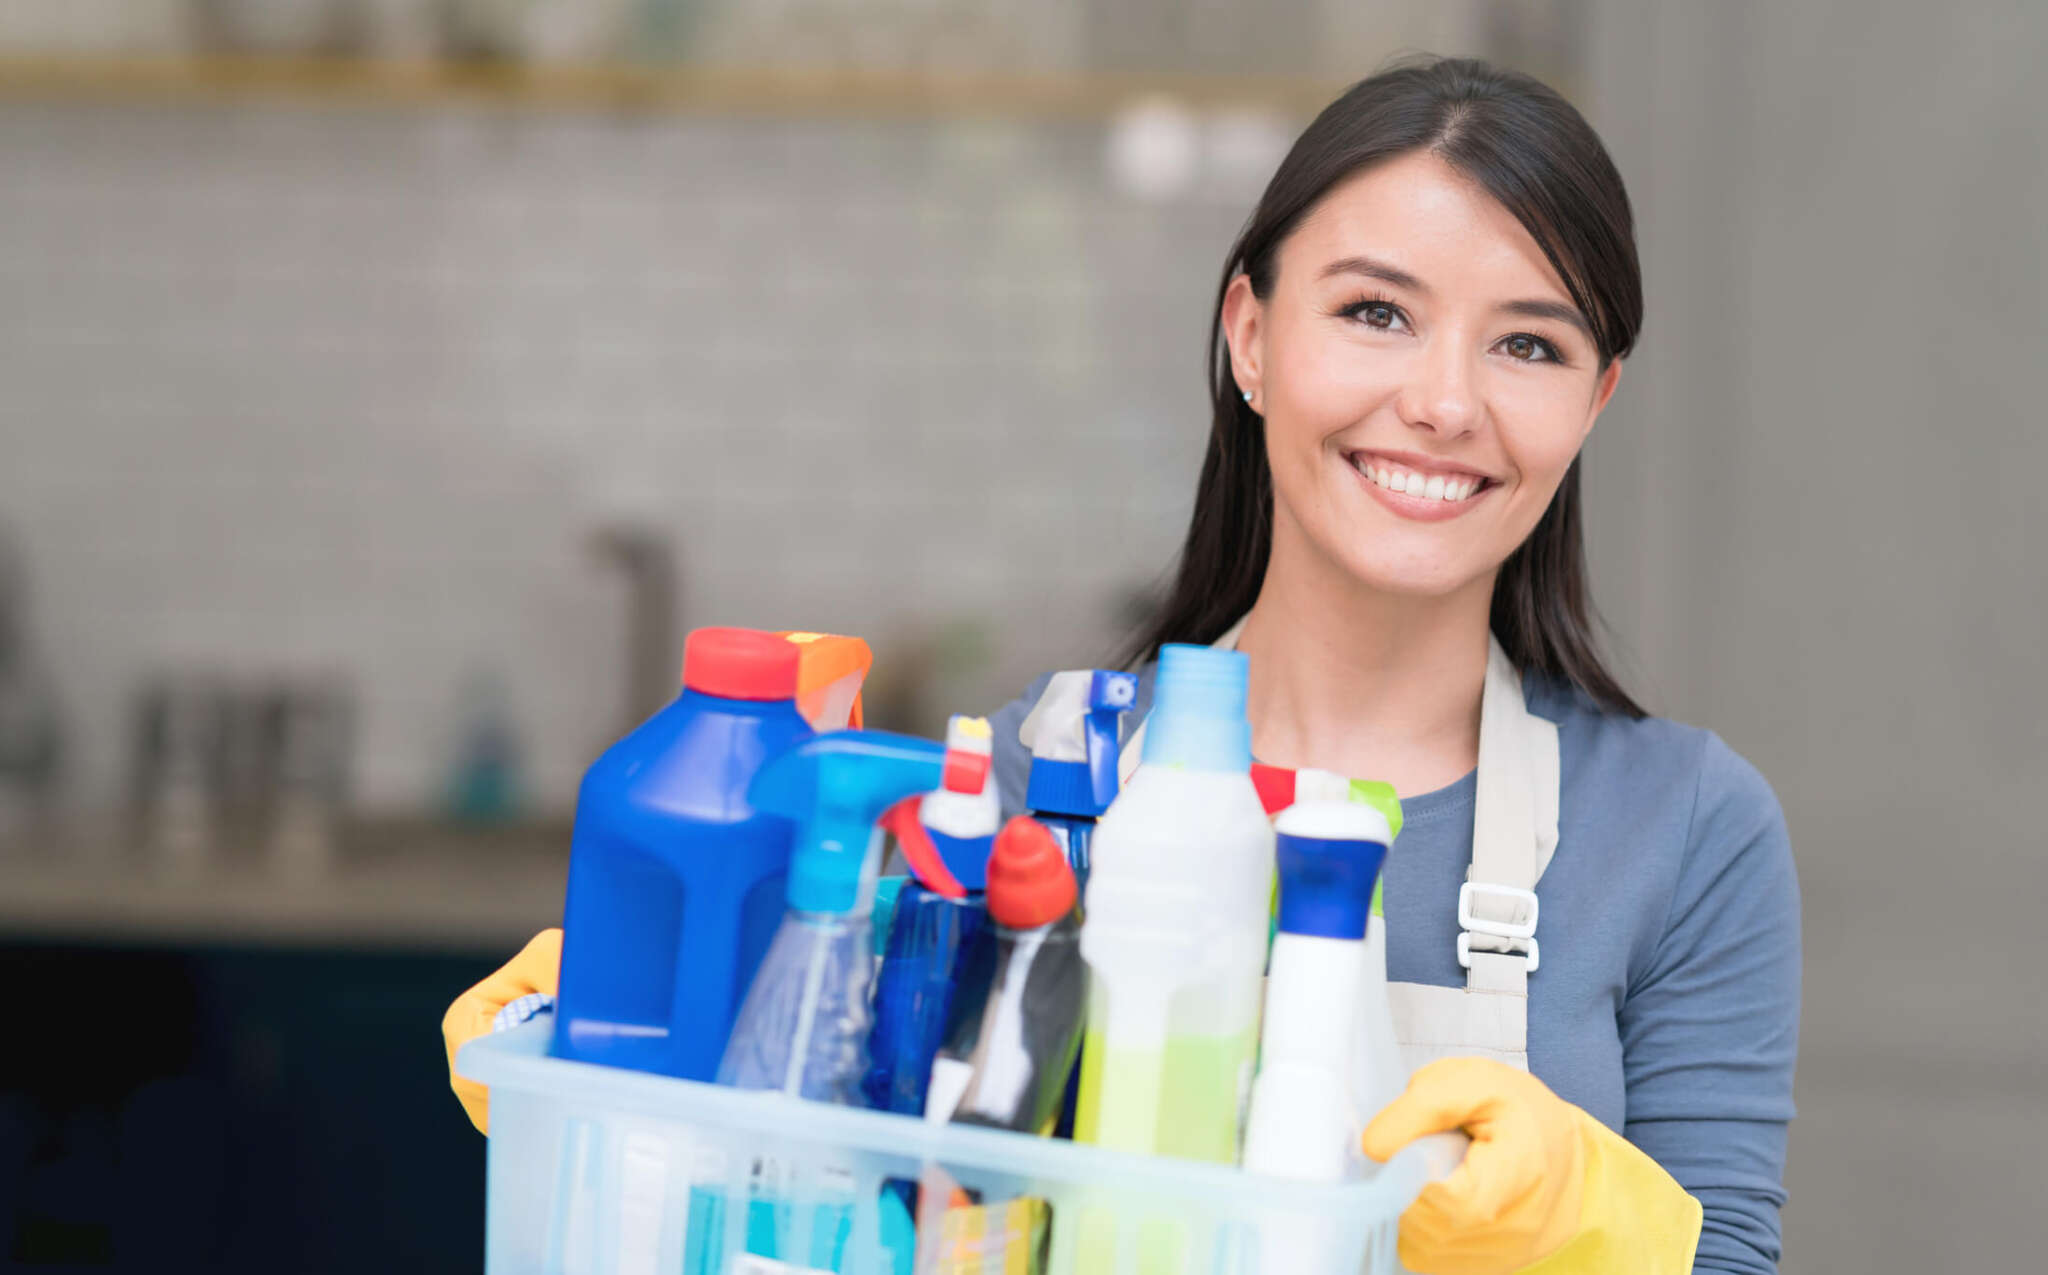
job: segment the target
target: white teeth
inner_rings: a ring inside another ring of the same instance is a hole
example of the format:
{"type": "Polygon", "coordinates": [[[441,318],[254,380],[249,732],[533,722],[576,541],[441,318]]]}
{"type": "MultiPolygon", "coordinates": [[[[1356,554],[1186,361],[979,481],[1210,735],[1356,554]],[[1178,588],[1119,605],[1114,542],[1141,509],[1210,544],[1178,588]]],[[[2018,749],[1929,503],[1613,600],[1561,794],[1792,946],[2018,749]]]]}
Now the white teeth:
{"type": "Polygon", "coordinates": [[[1400,492],[1421,499],[1455,503],[1469,498],[1479,490],[1483,481],[1477,477],[1433,475],[1428,476],[1393,467],[1382,467],[1357,458],[1353,465],[1367,480],[1389,491],[1400,492]]]}

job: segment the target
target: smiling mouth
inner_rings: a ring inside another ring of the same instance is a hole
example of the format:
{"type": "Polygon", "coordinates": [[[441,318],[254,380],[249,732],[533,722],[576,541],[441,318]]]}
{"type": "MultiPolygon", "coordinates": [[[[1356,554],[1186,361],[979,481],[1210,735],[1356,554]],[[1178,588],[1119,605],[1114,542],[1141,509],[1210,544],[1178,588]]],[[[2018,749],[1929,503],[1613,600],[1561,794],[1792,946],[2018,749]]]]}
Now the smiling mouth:
{"type": "Polygon", "coordinates": [[[1432,471],[1401,465],[1367,453],[1348,453],[1346,459],[1365,480],[1383,490],[1417,499],[1452,504],[1462,503],[1499,484],[1496,480],[1472,473],[1432,471]]]}

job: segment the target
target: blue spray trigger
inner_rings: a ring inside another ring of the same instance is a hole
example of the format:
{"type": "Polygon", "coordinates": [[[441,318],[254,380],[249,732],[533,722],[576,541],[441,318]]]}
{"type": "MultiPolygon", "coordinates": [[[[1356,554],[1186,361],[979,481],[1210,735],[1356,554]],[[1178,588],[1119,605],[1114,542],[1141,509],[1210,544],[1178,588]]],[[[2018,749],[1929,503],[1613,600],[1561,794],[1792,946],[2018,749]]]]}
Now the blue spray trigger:
{"type": "Polygon", "coordinates": [[[747,798],[755,808],[790,817],[797,825],[786,894],[790,908],[797,911],[843,914],[864,912],[871,904],[868,852],[877,820],[899,799],[939,786],[946,749],[936,742],[885,731],[845,730],[815,736],[767,762],[753,778],[747,798]]]}
{"type": "Polygon", "coordinates": [[[1093,670],[1091,677],[1089,704],[1091,710],[1113,710],[1119,713],[1135,705],[1139,679],[1133,673],[1102,670],[1093,670]]]}
{"type": "Polygon", "coordinates": [[[1119,771],[1120,744],[1118,718],[1135,705],[1139,681],[1135,674],[1094,669],[1091,678],[1085,728],[1088,772],[1092,800],[1100,813],[1115,800],[1120,788],[1119,771]]]}

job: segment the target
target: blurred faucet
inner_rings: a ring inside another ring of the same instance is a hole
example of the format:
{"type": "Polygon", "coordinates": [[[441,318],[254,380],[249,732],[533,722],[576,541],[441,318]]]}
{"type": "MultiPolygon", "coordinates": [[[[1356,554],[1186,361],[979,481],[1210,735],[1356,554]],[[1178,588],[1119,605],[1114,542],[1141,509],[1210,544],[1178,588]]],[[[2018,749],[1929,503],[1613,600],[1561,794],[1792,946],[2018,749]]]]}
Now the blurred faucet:
{"type": "Polygon", "coordinates": [[[27,612],[27,567],[24,556],[5,534],[0,534],[0,844],[27,839],[39,833],[52,805],[62,756],[62,737],[55,694],[47,669],[39,659],[32,643],[27,612]]]}
{"type": "Polygon", "coordinates": [[[681,647],[677,637],[679,587],[677,557],[667,538],[654,526],[633,521],[601,525],[591,535],[590,545],[601,560],[616,565],[626,578],[628,589],[622,734],[639,724],[674,698],[679,681],[681,647]]]}

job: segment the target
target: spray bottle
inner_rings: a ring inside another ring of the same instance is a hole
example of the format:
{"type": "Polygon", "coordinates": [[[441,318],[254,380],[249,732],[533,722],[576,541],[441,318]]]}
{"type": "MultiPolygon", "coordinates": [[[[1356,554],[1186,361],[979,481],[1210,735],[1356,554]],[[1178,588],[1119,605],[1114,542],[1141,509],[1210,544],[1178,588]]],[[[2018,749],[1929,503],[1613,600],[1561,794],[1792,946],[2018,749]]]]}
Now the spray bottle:
{"type": "Polygon", "coordinates": [[[944,1047],[933,1067],[926,1117],[1045,1134],[1057,1119],[1078,1051],[1086,1011],[1087,970],[1079,951],[1078,887],[1064,850],[1048,827],[1025,816],[1013,817],[998,835],[989,868],[988,909],[995,924],[995,965],[985,996],[961,995],[944,1047]]]}
{"type": "MultiPolygon", "coordinates": [[[[1347,802],[1320,801],[1294,804],[1275,820],[1280,887],[1279,931],[1272,950],[1261,1045],[1261,1063],[1247,1122],[1243,1165],[1248,1171],[1307,1181],[1341,1181],[1364,1124],[1354,1105],[1349,1073],[1354,1023],[1364,997],[1370,902],[1392,835],[1387,819],[1371,807],[1347,802]]],[[[1384,983],[1376,992],[1385,1001],[1384,983]]]]}
{"type": "MultiPolygon", "coordinates": [[[[1386,987],[1386,929],[1384,923],[1384,876],[1374,885],[1369,912],[1382,923],[1370,925],[1365,940],[1365,962],[1353,1042],[1352,1096],[1365,1122],[1404,1091],[1408,1075],[1394,1030],[1386,987]]],[[[1269,813],[1277,816],[1298,803],[1349,802],[1366,806],[1386,819],[1390,846],[1403,827],[1401,804],[1391,784],[1346,778],[1332,772],[1310,769],[1295,770],[1253,763],[1252,778],[1269,813]]]]}
{"type": "Polygon", "coordinates": [[[877,731],[841,731],[818,736],[773,759],[757,773],[747,795],[754,806],[798,821],[787,891],[788,912],[746,997],[717,1074],[721,1083],[858,1106],[869,1022],[867,999],[873,971],[869,925],[881,845],[876,819],[901,797],[939,785],[945,750],[934,742],[877,731]]]}
{"type": "Polygon", "coordinates": [[[901,802],[885,814],[882,825],[896,836],[917,881],[903,887],[896,898],[889,939],[875,985],[873,1029],[869,1038],[869,1062],[862,1089],[869,1106],[913,1116],[923,1110],[934,1057],[944,1037],[956,995],[963,989],[984,985],[994,963],[984,893],[1000,814],[991,773],[993,736],[986,719],[955,716],[949,725],[943,780],[936,791],[901,802]]]}
{"type": "Polygon", "coordinates": [[[1033,752],[1025,803],[1057,840],[1084,889],[1090,866],[1090,843],[1096,822],[1118,795],[1119,717],[1135,705],[1138,678],[1129,673],[1095,670],[1057,672],[1019,728],[1020,741],[1033,752]]]}
{"type": "Polygon", "coordinates": [[[1081,950],[1091,970],[1091,992],[1075,1138],[1122,1150],[1236,1163],[1242,1107],[1251,1087],[1268,932],[1274,857],[1274,832],[1250,777],[1250,729],[1246,714],[1248,661],[1238,652],[1169,643],[1160,652],[1155,706],[1147,730],[1141,766],[1095,829],[1081,950]]]}

